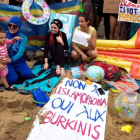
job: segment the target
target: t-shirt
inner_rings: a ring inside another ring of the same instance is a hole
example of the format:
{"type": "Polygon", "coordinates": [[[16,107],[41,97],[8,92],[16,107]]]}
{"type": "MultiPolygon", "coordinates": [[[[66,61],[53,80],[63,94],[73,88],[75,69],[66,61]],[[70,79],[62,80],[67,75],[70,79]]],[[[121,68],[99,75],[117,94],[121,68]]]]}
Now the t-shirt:
{"type": "MultiPolygon", "coordinates": [[[[90,49],[90,48],[89,44],[88,47],[81,45],[77,43],[76,46],[83,50],[87,50],[90,49]]],[[[89,26],[89,33],[91,37],[90,38],[92,37],[93,32],[94,28],[91,26],[89,26]]],[[[76,27],[75,29],[80,31],[80,26],[76,27]]]]}

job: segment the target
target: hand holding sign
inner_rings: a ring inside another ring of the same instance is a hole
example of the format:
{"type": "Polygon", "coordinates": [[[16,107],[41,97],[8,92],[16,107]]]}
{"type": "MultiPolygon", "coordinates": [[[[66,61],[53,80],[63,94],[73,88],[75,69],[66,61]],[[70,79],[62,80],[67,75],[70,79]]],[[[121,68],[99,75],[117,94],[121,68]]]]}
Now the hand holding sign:
{"type": "Polygon", "coordinates": [[[88,45],[89,40],[90,36],[90,35],[81,31],[77,30],[75,30],[72,40],[73,42],[83,45],[87,47],[88,45]],[[88,39],[88,40],[87,41],[87,39],[88,39]]]}

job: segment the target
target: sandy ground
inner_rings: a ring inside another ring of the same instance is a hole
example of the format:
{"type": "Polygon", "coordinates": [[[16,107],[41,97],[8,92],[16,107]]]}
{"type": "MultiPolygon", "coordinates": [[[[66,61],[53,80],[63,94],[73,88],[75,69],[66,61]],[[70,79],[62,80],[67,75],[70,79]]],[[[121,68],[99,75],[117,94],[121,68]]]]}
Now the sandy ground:
{"type": "MultiPolygon", "coordinates": [[[[31,99],[31,95],[23,95],[16,92],[9,92],[5,91],[0,93],[0,140],[25,140],[28,136],[33,126],[32,127],[33,121],[34,121],[37,114],[41,108],[36,106],[32,101],[31,99]],[[30,121],[24,121],[25,117],[32,117],[30,121]]],[[[140,140],[140,123],[130,123],[122,121],[116,112],[114,108],[114,103],[119,94],[120,93],[114,93],[110,90],[108,102],[108,108],[107,119],[105,135],[105,140],[140,140]],[[132,126],[132,130],[130,134],[121,131],[120,128],[126,124],[130,124],[132,126]]],[[[67,77],[71,79],[73,78],[70,71],[67,71],[67,77]]],[[[85,81],[86,80],[84,76],[82,76],[81,80],[85,81]]],[[[33,63],[28,62],[28,65],[30,65],[30,68],[33,63]]],[[[63,80],[62,78],[61,80],[56,86],[63,80]]],[[[121,74],[124,74],[123,70],[121,74]]],[[[55,90],[53,89],[52,93],[55,90]]]]}

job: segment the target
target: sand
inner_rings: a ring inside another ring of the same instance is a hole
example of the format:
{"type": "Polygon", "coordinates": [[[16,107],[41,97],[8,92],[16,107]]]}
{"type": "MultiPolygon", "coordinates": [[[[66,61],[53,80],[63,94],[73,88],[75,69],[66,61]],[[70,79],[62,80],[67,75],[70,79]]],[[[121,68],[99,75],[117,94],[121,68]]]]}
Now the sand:
{"type": "MultiPolygon", "coordinates": [[[[31,99],[31,95],[23,95],[16,92],[11,92],[5,91],[0,93],[0,140],[26,140],[33,126],[32,127],[33,121],[34,121],[37,114],[41,108],[36,106],[32,101],[31,99]],[[31,117],[31,121],[24,121],[25,117],[31,117]]],[[[110,88],[110,90],[108,102],[108,107],[107,120],[105,134],[105,140],[140,140],[140,122],[134,123],[130,123],[122,121],[116,112],[114,108],[114,103],[119,94],[120,93],[113,93],[110,88]],[[127,125],[127,124],[131,125],[132,129],[131,133],[127,133],[120,130],[121,126],[127,125]]],[[[71,71],[67,71],[67,77],[71,79],[72,79],[71,71]]],[[[82,76],[81,80],[85,81],[86,80],[84,76],[82,76]]],[[[63,79],[61,79],[59,83],[56,86],[60,83],[61,83],[63,79]]],[[[52,93],[55,90],[53,89],[52,93]]]]}

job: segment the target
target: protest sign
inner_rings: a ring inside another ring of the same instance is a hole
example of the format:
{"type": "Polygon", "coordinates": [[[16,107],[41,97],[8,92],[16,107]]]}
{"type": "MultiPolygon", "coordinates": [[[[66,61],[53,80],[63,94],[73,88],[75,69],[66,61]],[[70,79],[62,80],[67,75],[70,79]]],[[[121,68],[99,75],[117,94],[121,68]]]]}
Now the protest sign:
{"type": "Polygon", "coordinates": [[[140,4],[135,4],[127,0],[121,0],[119,7],[118,20],[119,21],[124,21],[131,22],[140,23],[140,4]]]}
{"type": "Polygon", "coordinates": [[[119,6],[120,0],[104,0],[103,11],[103,13],[107,13],[118,14],[119,6]]]}
{"type": "Polygon", "coordinates": [[[87,140],[85,139],[91,140],[95,139],[104,140],[104,136],[106,120],[107,108],[108,94],[108,90],[104,95],[100,95],[97,89],[101,87],[99,84],[93,83],[92,85],[88,85],[84,82],[80,80],[74,79],[71,80],[67,78],[65,78],[61,84],[57,86],[53,94],[52,96],[51,94],[50,100],[42,109],[38,114],[35,121],[34,122],[34,126],[27,140],[82,140],[87,140]],[[39,120],[40,116],[44,116],[42,120],[39,120]],[[43,120],[42,124],[38,123],[43,120]]]}
{"type": "Polygon", "coordinates": [[[0,3],[5,4],[9,4],[9,0],[0,0],[0,3]]]}
{"type": "Polygon", "coordinates": [[[90,38],[90,34],[88,34],[78,30],[75,30],[72,40],[74,42],[85,46],[88,47],[87,37],[88,38],[90,38]]]}

